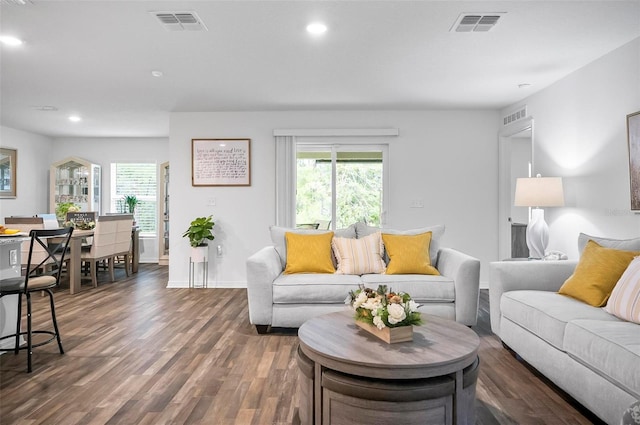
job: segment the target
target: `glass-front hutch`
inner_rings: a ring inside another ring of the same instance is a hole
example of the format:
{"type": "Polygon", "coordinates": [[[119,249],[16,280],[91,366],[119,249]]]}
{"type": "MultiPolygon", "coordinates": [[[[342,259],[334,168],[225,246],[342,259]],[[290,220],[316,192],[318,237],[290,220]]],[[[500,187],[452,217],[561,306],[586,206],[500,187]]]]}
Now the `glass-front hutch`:
{"type": "Polygon", "coordinates": [[[63,204],[68,205],[72,203],[79,207],[81,212],[94,211],[96,215],[100,215],[101,196],[101,166],[76,157],[70,157],[52,164],[50,170],[50,212],[59,215],[62,210],[66,211],[66,208],[59,208],[63,204]]]}

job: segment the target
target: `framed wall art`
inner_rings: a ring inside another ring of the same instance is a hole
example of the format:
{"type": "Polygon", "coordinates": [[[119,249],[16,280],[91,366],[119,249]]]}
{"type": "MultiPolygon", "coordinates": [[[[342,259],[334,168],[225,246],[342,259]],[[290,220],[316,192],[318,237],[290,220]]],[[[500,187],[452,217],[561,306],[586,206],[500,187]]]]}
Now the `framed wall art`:
{"type": "Polygon", "coordinates": [[[16,198],[17,194],[17,149],[0,148],[0,198],[16,198]]]}
{"type": "Polygon", "coordinates": [[[192,186],[250,186],[250,139],[192,139],[192,186]]]}
{"type": "Polygon", "coordinates": [[[640,111],[629,115],[627,115],[627,131],[628,139],[629,161],[630,183],[631,206],[631,210],[640,211],[640,111]]]}

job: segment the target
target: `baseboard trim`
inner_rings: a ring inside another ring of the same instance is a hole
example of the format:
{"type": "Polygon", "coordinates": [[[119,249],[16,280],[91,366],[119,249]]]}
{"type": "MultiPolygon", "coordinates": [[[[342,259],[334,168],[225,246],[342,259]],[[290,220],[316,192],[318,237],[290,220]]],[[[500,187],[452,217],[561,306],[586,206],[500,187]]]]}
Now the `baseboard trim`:
{"type": "MultiPolygon", "coordinates": [[[[207,287],[208,288],[201,288],[200,286],[202,282],[197,282],[198,287],[194,289],[214,289],[218,288],[241,289],[246,289],[247,285],[246,281],[209,281],[207,287]]],[[[169,281],[166,288],[189,288],[189,281],[169,281]]]]}

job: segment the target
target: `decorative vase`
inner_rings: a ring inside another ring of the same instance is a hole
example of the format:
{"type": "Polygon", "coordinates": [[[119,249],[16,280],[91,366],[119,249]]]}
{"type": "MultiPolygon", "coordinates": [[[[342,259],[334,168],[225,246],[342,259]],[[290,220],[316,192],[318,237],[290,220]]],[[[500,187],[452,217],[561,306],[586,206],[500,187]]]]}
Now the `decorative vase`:
{"type": "Polygon", "coordinates": [[[395,343],[411,341],[413,340],[413,326],[387,327],[380,329],[373,325],[357,320],[355,321],[356,325],[380,339],[390,344],[395,343]]]}

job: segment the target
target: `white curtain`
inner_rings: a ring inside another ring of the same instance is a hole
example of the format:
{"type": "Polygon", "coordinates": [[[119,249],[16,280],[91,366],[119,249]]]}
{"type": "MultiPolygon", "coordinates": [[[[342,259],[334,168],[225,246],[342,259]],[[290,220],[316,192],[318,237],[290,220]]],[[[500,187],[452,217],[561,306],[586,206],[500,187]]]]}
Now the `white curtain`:
{"type": "Polygon", "coordinates": [[[286,227],[295,227],[295,191],[296,175],[296,140],[295,136],[275,136],[276,146],[276,225],[286,227]]]}

